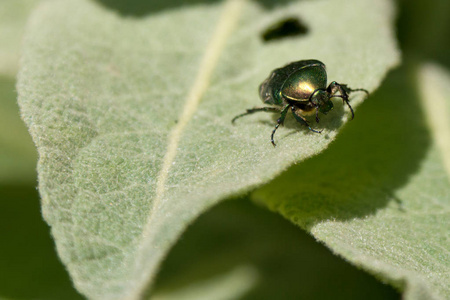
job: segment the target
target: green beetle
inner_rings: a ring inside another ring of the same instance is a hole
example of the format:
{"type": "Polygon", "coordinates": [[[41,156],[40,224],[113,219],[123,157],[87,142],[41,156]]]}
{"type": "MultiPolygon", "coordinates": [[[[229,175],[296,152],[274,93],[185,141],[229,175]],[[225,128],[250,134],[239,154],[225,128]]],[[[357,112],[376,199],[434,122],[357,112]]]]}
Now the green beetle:
{"type": "Polygon", "coordinates": [[[364,89],[352,89],[345,84],[340,84],[334,81],[327,86],[327,76],[325,64],[317,60],[300,60],[302,61],[293,62],[281,68],[275,69],[265,81],[259,86],[259,93],[261,98],[264,103],[273,106],[265,107],[256,107],[248,110],[244,113],[233,118],[232,123],[240,117],[260,111],[281,113],[281,115],[271,134],[271,142],[275,147],[274,135],[279,126],[283,124],[287,114],[290,109],[296,121],[308,127],[311,131],[319,133],[321,132],[311,128],[305,116],[315,115],[316,123],[320,121],[318,116],[319,112],[326,114],[334,107],[331,98],[336,97],[340,97],[348,106],[354,119],[354,113],[348,99],[351,92],[360,91],[364,92],[369,95],[368,91],[364,89]]]}

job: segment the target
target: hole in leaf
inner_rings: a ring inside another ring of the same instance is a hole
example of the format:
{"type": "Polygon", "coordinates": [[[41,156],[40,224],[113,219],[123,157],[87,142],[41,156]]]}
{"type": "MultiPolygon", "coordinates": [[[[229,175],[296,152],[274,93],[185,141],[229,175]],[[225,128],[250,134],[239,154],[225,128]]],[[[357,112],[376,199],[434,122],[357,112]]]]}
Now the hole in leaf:
{"type": "Polygon", "coordinates": [[[305,35],[308,31],[308,29],[298,18],[292,17],[287,18],[275,23],[269,27],[264,31],[262,35],[262,39],[266,42],[274,40],[282,39],[288,37],[305,35]]]}

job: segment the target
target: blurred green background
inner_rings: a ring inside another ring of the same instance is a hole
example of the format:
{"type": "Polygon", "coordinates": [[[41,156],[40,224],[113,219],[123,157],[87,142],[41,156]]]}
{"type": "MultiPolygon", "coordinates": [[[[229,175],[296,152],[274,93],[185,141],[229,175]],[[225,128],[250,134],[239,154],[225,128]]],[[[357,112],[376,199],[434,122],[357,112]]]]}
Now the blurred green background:
{"type": "MultiPolygon", "coordinates": [[[[157,294],[163,295],[175,290],[181,290],[194,282],[200,283],[210,278],[224,274],[240,266],[252,266],[256,271],[257,283],[255,288],[245,293],[245,299],[397,299],[401,296],[390,287],[352,266],[333,254],[307,234],[276,215],[255,206],[246,198],[227,200],[198,219],[169,254],[156,283],[157,294]]],[[[9,45],[0,47],[0,232],[2,238],[0,250],[0,298],[13,299],[83,299],[73,287],[67,273],[58,258],[48,227],[41,217],[35,167],[37,155],[27,131],[20,118],[16,98],[15,83],[21,39],[29,13],[39,1],[23,0],[4,0],[0,5],[0,45],[9,45]]],[[[450,70],[450,0],[412,1],[397,1],[398,10],[397,33],[404,57],[403,64],[397,74],[403,78],[403,88],[415,89],[414,74],[410,74],[416,65],[426,61],[435,61],[450,70]]],[[[377,107],[367,102],[358,112],[362,119],[377,107]]],[[[118,10],[127,10],[128,1],[105,1],[118,10]]],[[[382,88],[367,101],[373,102],[384,93],[389,93],[389,88],[382,88]]],[[[132,1],[139,7],[139,0],[132,1]]]]}

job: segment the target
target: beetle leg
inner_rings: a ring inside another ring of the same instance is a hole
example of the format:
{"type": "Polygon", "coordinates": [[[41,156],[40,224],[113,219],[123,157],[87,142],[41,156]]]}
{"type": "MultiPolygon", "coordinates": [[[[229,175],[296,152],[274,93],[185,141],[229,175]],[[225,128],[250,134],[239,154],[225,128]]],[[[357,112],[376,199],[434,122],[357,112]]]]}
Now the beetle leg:
{"type": "Polygon", "coordinates": [[[280,112],[281,110],[280,108],[276,107],[254,107],[256,108],[248,109],[247,109],[245,113],[238,115],[233,118],[231,122],[234,124],[235,120],[244,116],[255,113],[256,112],[262,111],[269,112],[280,112]]]}
{"type": "Polygon", "coordinates": [[[349,105],[348,96],[344,98],[343,96],[343,103],[345,100],[345,102],[349,108],[351,112],[352,116],[351,120],[352,119],[353,121],[354,117],[354,112],[350,104],[349,105]]]}
{"type": "Polygon", "coordinates": [[[340,84],[334,81],[328,86],[327,92],[328,91],[329,92],[331,96],[329,97],[340,97],[343,99],[343,103],[345,102],[351,111],[352,115],[352,120],[354,117],[354,112],[352,108],[349,103],[348,96],[351,92],[361,91],[365,93],[369,96],[369,92],[367,90],[359,88],[357,89],[353,89],[349,87],[345,84],[340,84]],[[336,95],[336,91],[340,93],[340,95],[336,95]]]}
{"type": "Polygon", "coordinates": [[[350,110],[352,115],[352,121],[354,118],[354,112],[350,104],[349,105],[348,95],[346,94],[344,95],[334,95],[331,97],[338,97],[342,98],[344,104],[345,103],[346,103],[350,110]]]}
{"type": "Polygon", "coordinates": [[[316,111],[315,118],[317,123],[321,122],[320,121],[319,116],[318,118],[319,110],[319,106],[320,106],[319,104],[312,101],[312,97],[316,94],[316,92],[320,91],[322,89],[317,89],[310,95],[309,99],[309,103],[310,101],[311,106],[315,107],[316,111]]]}
{"type": "Polygon", "coordinates": [[[344,100],[351,111],[352,115],[352,120],[354,117],[354,112],[352,108],[349,103],[348,98],[348,94],[352,93],[350,92],[361,91],[365,93],[366,93],[367,97],[369,96],[369,92],[365,89],[360,88],[356,89],[353,89],[349,87],[346,85],[340,85],[338,84],[341,90],[341,94],[346,96],[343,98],[343,102],[344,100]]]}
{"type": "Polygon", "coordinates": [[[306,119],[300,115],[297,115],[295,106],[291,106],[291,110],[293,115],[296,120],[297,121],[303,125],[307,126],[309,129],[310,130],[317,133],[321,133],[322,131],[323,130],[318,131],[314,129],[312,129],[306,119]]]}
{"type": "Polygon", "coordinates": [[[275,127],[272,132],[271,137],[271,142],[274,147],[277,145],[274,142],[274,135],[279,126],[283,124],[286,117],[287,113],[288,110],[290,105],[288,103],[281,111],[281,115],[279,119],[277,121],[277,125],[276,123],[275,127]]]}

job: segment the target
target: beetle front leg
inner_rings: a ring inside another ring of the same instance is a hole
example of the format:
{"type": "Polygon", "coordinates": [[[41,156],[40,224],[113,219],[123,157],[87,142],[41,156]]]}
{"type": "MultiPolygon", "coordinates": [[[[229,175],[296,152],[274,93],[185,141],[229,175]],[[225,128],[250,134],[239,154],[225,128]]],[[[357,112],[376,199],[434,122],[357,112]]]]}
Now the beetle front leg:
{"type": "Polygon", "coordinates": [[[350,104],[349,105],[348,97],[347,95],[347,97],[343,98],[345,97],[342,97],[344,103],[345,100],[345,102],[349,108],[351,112],[352,116],[351,120],[352,119],[353,121],[354,117],[354,112],[350,104]]]}
{"type": "Polygon", "coordinates": [[[346,94],[344,95],[334,95],[331,97],[339,97],[343,99],[343,103],[346,103],[350,110],[352,115],[352,121],[354,118],[354,112],[350,104],[349,105],[348,95],[346,94]]]}
{"type": "Polygon", "coordinates": [[[335,81],[334,81],[332,82],[331,82],[327,89],[327,90],[330,95],[330,97],[341,97],[343,100],[347,105],[351,111],[352,115],[352,120],[354,117],[354,112],[351,106],[350,106],[348,98],[350,93],[358,91],[361,91],[365,93],[369,96],[369,92],[367,90],[359,88],[357,89],[353,89],[349,87],[345,84],[340,84],[335,81]],[[337,92],[341,93],[339,94],[341,95],[336,95],[337,92]]]}
{"type": "Polygon", "coordinates": [[[334,97],[338,97],[342,98],[344,104],[344,102],[345,102],[351,111],[352,115],[352,120],[354,117],[354,112],[348,100],[349,96],[347,95],[353,91],[357,91],[350,89],[347,85],[343,84],[340,84],[335,81],[331,82],[326,91],[330,94],[330,98],[334,97]],[[340,95],[336,95],[339,91],[340,95]]]}
{"type": "MultiPolygon", "coordinates": [[[[317,89],[310,95],[309,100],[309,102],[311,106],[315,108],[315,119],[318,124],[320,121],[318,114],[319,114],[319,109],[323,102],[323,99],[317,99],[317,95],[324,92],[322,89],[317,89]]],[[[329,94],[327,91],[328,97],[329,100],[329,94]]]]}
{"type": "Polygon", "coordinates": [[[288,110],[290,105],[288,103],[281,111],[281,115],[279,119],[278,118],[277,123],[275,126],[274,130],[272,131],[271,138],[271,142],[274,147],[277,145],[274,142],[274,135],[279,126],[283,124],[286,117],[287,113],[288,110]]]}
{"type": "Polygon", "coordinates": [[[319,111],[319,107],[317,105],[316,110],[316,116],[315,114],[316,123],[319,123],[320,120],[318,116],[319,111]]]}

